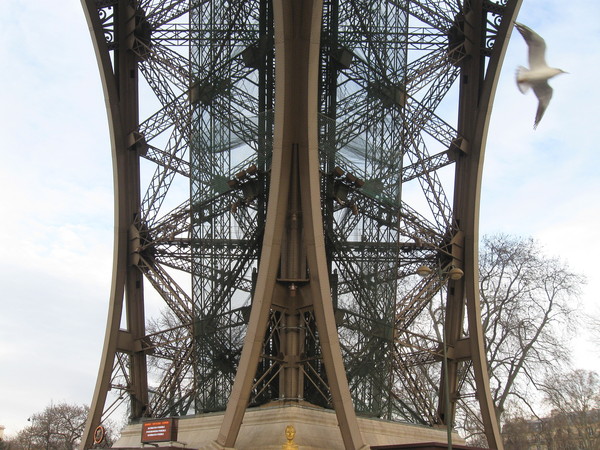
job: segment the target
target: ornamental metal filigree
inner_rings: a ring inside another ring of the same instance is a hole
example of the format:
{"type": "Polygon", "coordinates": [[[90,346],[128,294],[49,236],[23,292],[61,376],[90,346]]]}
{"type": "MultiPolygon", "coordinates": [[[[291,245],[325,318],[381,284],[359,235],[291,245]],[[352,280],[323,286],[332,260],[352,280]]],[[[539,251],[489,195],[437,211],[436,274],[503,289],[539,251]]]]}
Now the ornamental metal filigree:
{"type": "Polygon", "coordinates": [[[119,1],[115,0],[97,0],[96,5],[98,9],[98,14],[104,34],[107,45],[111,51],[116,49],[117,45],[115,38],[115,33],[114,29],[115,21],[115,7],[119,1]]]}
{"type": "Polygon", "coordinates": [[[486,22],[485,20],[486,30],[485,47],[483,50],[485,56],[490,57],[491,55],[506,8],[507,0],[498,0],[496,1],[488,1],[484,2],[483,6],[486,16],[486,22]]]}

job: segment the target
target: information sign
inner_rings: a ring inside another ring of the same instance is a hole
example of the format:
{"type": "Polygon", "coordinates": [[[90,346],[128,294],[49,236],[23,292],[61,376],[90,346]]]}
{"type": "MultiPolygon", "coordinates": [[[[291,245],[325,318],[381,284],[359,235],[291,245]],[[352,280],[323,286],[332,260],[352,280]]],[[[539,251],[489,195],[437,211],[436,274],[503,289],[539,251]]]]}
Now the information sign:
{"type": "Polygon", "coordinates": [[[167,419],[154,419],[143,422],[142,427],[142,436],[141,443],[177,441],[177,420],[173,418],[167,419]]]}

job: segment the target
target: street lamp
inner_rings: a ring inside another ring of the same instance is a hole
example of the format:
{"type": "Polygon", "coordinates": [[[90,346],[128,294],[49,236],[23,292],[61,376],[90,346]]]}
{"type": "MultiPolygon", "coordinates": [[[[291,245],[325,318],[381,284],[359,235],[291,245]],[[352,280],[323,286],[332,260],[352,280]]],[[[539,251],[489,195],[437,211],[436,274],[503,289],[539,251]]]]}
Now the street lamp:
{"type": "Polygon", "coordinates": [[[459,268],[454,266],[450,266],[452,267],[447,271],[447,273],[450,279],[456,281],[460,279],[464,276],[464,271],[459,268]]]}
{"type": "MultiPolygon", "coordinates": [[[[450,279],[455,281],[461,279],[464,275],[464,271],[461,269],[453,265],[451,265],[443,269],[438,269],[438,274],[441,276],[447,275],[450,279]]],[[[423,265],[416,269],[416,274],[422,277],[428,276],[434,272],[430,267],[423,265]]]]}
{"type": "Polygon", "coordinates": [[[424,265],[419,267],[418,267],[416,271],[417,274],[422,277],[425,277],[431,274],[434,271],[429,267],[424,265]]]}
{"type": "MultiPolygon", "coordinates": [[[[447,340],[446,331],[446,325],[444,319],[443,342],[443,366],[445,382],[445,395],[446,417],[445,417],[447,432],[447,437],[448,449],[452,450],[452,422],[453,422],[450,405],[450,398],[448,372],[447,340]]],[[[439,266],[437,271],[440,278],[447,276],[451,280],[456,281],[461,279],[464,275],[464,271],[458,267],[451,264],[442,269],[439,266]]],[[[426,277],[432,274],[434,270],[427,266],[424,265],[417,268],[416,273],[422,277],[426,277]]]]}

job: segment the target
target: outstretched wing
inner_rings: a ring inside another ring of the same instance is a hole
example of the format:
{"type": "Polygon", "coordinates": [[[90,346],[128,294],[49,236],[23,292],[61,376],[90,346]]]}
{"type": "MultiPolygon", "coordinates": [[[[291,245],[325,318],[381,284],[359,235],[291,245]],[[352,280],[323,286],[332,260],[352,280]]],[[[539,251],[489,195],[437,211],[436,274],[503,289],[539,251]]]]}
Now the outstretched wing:
{"type": "Polygon", "coordinates": [[[534,92],[538,98],[539,102],[535,119],[534,125],[534,129],[536,128],[541,120],[544,113],[552,97],[553,90],[546,81],[543,83],[538,83],[533,86],[534,92]]]}
{"type": "Polygon", "coordinates": [[[529,54],[529,63],[530,69],[534,69],[547,66],[545,59],[546,45],[544,39],[528,27],[519,23],[515,23],[515,26],[520,33],[522,35],[528,46],[529,54]]]}

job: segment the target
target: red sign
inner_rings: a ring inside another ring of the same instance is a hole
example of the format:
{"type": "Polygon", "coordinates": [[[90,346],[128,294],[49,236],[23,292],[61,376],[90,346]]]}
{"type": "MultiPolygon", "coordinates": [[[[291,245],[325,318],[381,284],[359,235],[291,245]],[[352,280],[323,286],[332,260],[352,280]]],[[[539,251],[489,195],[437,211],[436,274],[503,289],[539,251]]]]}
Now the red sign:
{"type": "Polygon", "coordinates": [[[172,418],[168,419],[157,419],[143,422],[142,427],[142,434],[141,443],[177,441],[177,420],[172,418]]]}

